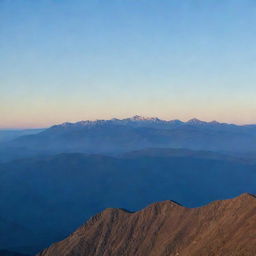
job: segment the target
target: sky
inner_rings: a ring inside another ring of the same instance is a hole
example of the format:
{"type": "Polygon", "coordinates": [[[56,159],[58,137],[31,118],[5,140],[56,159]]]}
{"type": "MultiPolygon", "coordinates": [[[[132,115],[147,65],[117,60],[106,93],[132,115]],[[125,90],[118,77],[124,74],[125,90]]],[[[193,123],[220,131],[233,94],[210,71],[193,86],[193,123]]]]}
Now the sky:
{"type": "Polygon", "coordinates": [[[0,128],[13,128],[46,127],[58,123],[92,119],[123,118],[138,115],[149,117],[157,117],[168,120],[175,119],[187,120],[194,117],[207,121],[215,120],[239,124],[256,123],[256,0],[96,0],[0,0],[0,128]]]}

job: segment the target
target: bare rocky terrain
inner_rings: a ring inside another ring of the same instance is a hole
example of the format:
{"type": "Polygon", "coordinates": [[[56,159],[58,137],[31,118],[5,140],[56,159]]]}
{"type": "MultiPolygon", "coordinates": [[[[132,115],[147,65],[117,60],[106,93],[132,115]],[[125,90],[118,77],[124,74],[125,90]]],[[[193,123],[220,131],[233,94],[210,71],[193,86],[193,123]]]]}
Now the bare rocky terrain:
{"type": "Polygon", "coordinates": [[[165,201],[152,204],[142,210],[133,213],[122,209],[107,209],[93,217],[68,237],[62,241],[54,244],[37,255],[40,256],[152,256],[256,256],[256,196],[249,194],[243,194],[235,198],[213,202],[205,206],[197,208],[186,208],[172,201],[165,201]]]}

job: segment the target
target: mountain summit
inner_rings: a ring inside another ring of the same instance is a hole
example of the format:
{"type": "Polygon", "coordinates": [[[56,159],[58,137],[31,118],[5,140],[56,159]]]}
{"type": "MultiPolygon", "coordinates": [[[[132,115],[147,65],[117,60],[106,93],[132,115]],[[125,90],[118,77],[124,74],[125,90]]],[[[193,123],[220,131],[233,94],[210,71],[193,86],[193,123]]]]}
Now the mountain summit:
{"type": "Polygon", "coordinates": [[[160,118],[152,117],[145,117],[137,115],[134,116],[130,118],[125,119],[123,120],[138,121],[164,121],[159,119],[160,118]]]}
{"type": "Polygon", "coordinates": [[[101,213],[93,217],[85,224],[63,241],[53,244],[52,246],[38,254],[38,256],[69,256],[73,255],[80,256],[84,255],[97,256],[145,256],[176,256],[180,255],[185,256],[204,256],[208,255],[217,256],[223,255],[244,256],[256,256],[256,198],[252,195],[248,194],[244,194],[236,198],[220,201],[216,201],[200,208],[185,208],[172,201],[166,201],[153,204],[140,211],[132,213],[121,209],[106,209],[101,213]]]}
{"type": "Polygon", "coordinates": [[[204,121],[202,121],[196,118],[192,118],[194,119],[191,119],[185,123],[192,125],[197,125],[208,124],[210,124],[204,121]]]}

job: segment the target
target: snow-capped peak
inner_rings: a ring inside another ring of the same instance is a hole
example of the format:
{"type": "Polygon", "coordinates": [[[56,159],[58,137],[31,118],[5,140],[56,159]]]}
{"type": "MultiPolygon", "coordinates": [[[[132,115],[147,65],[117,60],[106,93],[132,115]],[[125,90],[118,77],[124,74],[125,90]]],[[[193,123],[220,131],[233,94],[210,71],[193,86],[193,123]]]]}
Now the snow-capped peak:
{"type": "Polygon", "coordinates": [[[189,119],[191,120],[187,121],[187,124],[197,125],[206,124],[206,122],[204,121],[202,121],[196,118],[192,118],[194,119],[189,119]]]}
{"type": "Polygon", "coordinates": [[[137,115],[136,115],[130,118],[127,118],[131,121],[159,121],[161,120],[155,117],[145,117],[137,115]]]}
{"type": "Polygon", "coordinates": [[[220,123],[216,121],[208,122],[202,121],[196,118],[194,118],[186,122],[178,120],[173,120],[165,121],[167,120],[162,120],[156,117],[145,117],[137,115],[129,118],[120,119],[114,118],[107,120],[89,120],[72,123],[67,122],[59,125],[52,126],[51,128],[57,129],[83,129],[83,127],[86,129],[90,129],[94,127],[103,127],[124,126],[136,128],[140,128],[144,127],[149,128],[166,129],[170,129],[177,128],[183,126],[198,127],[198,128],[202,127],[206,127],[210,128],[231,126],[230,124],[220,123]]]}

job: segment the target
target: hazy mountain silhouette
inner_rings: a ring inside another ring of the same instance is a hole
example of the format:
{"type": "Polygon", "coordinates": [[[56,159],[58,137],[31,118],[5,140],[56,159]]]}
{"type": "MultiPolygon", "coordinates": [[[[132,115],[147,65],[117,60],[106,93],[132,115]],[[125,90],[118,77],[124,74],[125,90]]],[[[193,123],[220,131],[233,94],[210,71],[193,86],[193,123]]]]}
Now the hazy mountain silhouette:
{"type": "Polygon", "coordinates": [[[45,129],[18,129],[20,130],[12,129],[11,130],[5,129],[1,130],[0,128],[0,143],[10,141],[15,139],[21,136],[36,134],[41,132],[45,129]]]}
{"type": "Polygon", "coordinates": [[[136,116],[132,118],[90,121],[83,121],[75,123],[65,123],[60,125],[56,125],[45,130],[38,134],[19,137],[11,142],[0,145],[0,161],[8,160],[39,155],[44,155],[62,153],[73,153],[77,152],[93,154],[116,154],[136,150],[159,147],[172,148],[185,148],[193,150],[203,150],[221,152],[228,152],[234,154],[256,154],[256,125],[247,125],[243,126],[214,122],[205,122],[195,119],[186,122],[182,122],[178,120],[166,121],[155,118],[145,118],[136,116]]]}
{"type": "MultiPolygon", "coordinates": [[[[153,202],[165,200],[170,198],[189,207],[200,206],[213,200],[227,198],[238,195],[246,191],[256,194],[256,165],[252,162],[248,162],[240,159],[225,157],[211,152],[194,152],[186,150],[167,150],[164,154],[160,148],[161,155],[155,148],[149,154],[144,151],[117,157],[111,157],[96,155],[88,156],[81,154],[62,154],[54,156],[42,157],[13,161],[9,163],[0,164],[0,190],[1,216],[22,226],[29,230],[36,231],[29,235],[29,239],[21,243],[22,235],[18,234],[10,242],[9,247],[5,248],[4,237],[0,236],[0,248],[17,251],[17,243],[23,248],[21,252],[32,253],[46,247],[51,243],[62,239],[91,216],[108,207],[126,208],[132,210],[137,210],[153,202]]],[[[11,229],[1,231],[6,235],[13,234],[11,229]]]]}
{"type": "Polygon", "coordinates": [[[178,255],[187,256],[204,256],[208,255],[217,256],[221,255],[238,256],[256,256],[256,198],[248,194],[244,194],[236,198],[223,201],[217,201],[203,207],[191,209],[183,207],[171,201],[166,201],[152,204],[144,209],[133,213],[118,209],[107,209],[93,217],[86,223],[64,240],[53,245],[39,254],[37,256],[80,256],[84,255],[97,256],[135,256],[133,255],[162,256],[178,255]]]}

